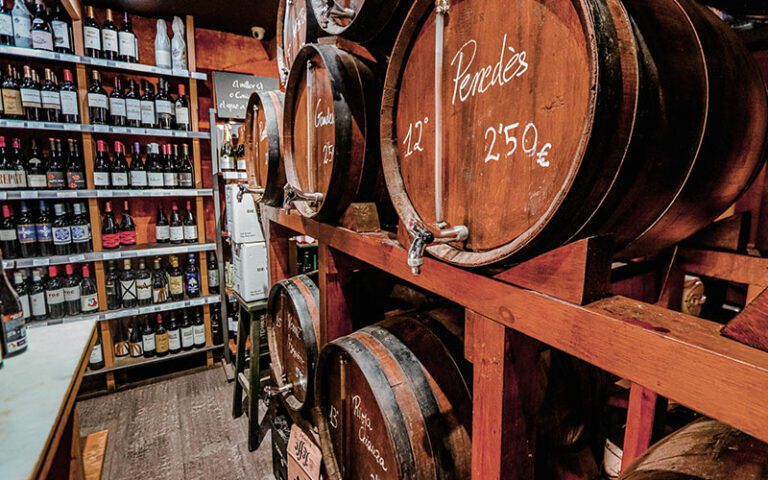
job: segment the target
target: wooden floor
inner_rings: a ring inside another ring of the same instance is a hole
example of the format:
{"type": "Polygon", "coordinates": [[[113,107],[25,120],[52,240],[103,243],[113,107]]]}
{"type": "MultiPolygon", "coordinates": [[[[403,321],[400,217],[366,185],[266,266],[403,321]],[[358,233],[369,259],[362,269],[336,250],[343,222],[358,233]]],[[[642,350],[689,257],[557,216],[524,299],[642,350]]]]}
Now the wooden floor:
{"type": "Polygon", "coordinates": [[[247,443],[246,416],[236,420],[231,417],[232,384],[227,383],[222,368],[215,368],[140,387],[83,401],[78,403],[82,435],[105,429],[109,431],[108,443],[103,473],[103,480],[121,480],[150,479],[154,480],[241,479],[274,479],[271,470],[271,443],[268,436],[256,452],[248,452],[247,443]]]}

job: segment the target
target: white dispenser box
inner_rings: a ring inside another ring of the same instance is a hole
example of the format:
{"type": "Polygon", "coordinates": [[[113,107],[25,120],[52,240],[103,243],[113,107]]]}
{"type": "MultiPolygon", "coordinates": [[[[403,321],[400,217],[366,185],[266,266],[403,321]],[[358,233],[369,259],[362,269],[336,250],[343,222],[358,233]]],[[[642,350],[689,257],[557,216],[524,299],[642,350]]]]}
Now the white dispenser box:
{"type": "Polygon", "coordinates": [[[226,216],[226,228],[233,242],[238,243],[264,242],[265,240],[257,206],[252,195],[246,193],[242,197],[242,201],[238,201],[239,188],[237,184],[230,184],[225,186],[226,216]]]}
{"type": "Polygon", "coordinates": [[[256,243],[233,243],[233,254],[235,275],[234,276],[234,290],[245,302],[251,302],[266,299],[269,292],[268,264],[267,253],[267,247],[265,242],[260,242],[256,243]]]}

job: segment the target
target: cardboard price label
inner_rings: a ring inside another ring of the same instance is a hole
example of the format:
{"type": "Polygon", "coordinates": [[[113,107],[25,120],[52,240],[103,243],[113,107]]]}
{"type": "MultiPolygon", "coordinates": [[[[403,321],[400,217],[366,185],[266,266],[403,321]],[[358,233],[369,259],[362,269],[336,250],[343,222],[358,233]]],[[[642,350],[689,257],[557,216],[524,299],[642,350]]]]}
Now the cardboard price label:
{"type": "Polygon", "coordinates": [[[319,448],[297,425],[292,425],[287,449],[288,457],[288,478],[292,480],[319,480],[322,460],[322,454],[319,448]]]}

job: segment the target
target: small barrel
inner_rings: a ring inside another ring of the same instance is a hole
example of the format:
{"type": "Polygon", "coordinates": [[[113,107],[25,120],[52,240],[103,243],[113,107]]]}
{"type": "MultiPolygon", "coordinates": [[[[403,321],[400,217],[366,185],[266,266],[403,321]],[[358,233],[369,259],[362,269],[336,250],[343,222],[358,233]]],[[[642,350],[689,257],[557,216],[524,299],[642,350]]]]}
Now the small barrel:
{"type": "Polygon", "coordinates": [[[278,7],[276,39],[277,37],[277,60],[280,80],[282,85],[286,84],[295,57],[305,44],[316,42],[319,29],[313,10],[308,4],[308,0],[280,0],[278,7]]]}
{"type": "Polygon", "coordinates": [[[380,37],[395,38],[407,10],[413,3],[409,0],[308,0],[320,27],[325,33],[344,37],[356,42],[365,43],[380,37]]]}
{"type": "Polygon", "coordinates": [[[295,203],[297,209],[304,216],[323,221],[335,221],[353,201],[373,201],[376,195],[376,185],[381,169],[378,145],[378,117],[381,89],[368,61],[331,45],[307,45],[298,54],[286,88],[284,122],[284,158],[287,182],[292,190],[308,194],[320,194],[320,200],[302,200],[295,203]]]}
{"type": "Polygon", "coordinates": [[[321,352],[316,375],[316,403],[320,413],[316,415],[325,464],[331,478],[424,479],[465,479],[471,477],[471,396],[468,384],[471,380],[462,357],[462,316],[435,312],[431,314],[411,315],[391,318],[326,345],[321,352]],[[437,315],[454,321],[450,330],[435,320],[437,315]]]}
{"type": "Polygon", "coordinates": [[[271,206],[279,207],[283,204],[284,187],[286,182],[280,140],[282,136],[284,94],[278,91],[254,92],[249,99],[244,126],[248,182],[251,189],[264,189],[261,202],[271,206]]]}
{"type": "Polygon", "coordinates": [[[273,376],[278,388],[293,387],[282,394],[286,406],[295,411],[305,411],[312,402],[312,389],[314,374],[319,348],[319,290],[314,281],[307,275],[301,275],[275,283],[270,292],[268,302],[268,312],[266,318],[266,331],[273,376]]]}
{"type": "Polygon", "coordinates": [[[734,428],[711,419],[703,419],[694,422],[673,433],[658,443],[624,470],[620,480],[764,480],[768,475],[768,445],[734,428]]]}

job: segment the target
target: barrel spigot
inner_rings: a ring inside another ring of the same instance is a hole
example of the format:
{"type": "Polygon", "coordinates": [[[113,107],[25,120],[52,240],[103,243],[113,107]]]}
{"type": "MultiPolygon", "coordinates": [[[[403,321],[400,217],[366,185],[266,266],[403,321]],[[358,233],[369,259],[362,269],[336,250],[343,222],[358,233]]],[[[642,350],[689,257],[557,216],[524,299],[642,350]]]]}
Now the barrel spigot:
{"type": "Polygon", "coordinates": [[[284,208],[289,211],[293,208],[293,204],[298,201],[304,201],[316,204],[323,200],[323,193],[306,193],[302,191],[290,184],[286,184],[284,187],[284,208]]]}
{"type": "Polygon", "coordinates": [[[245,193],[247,193],[261,197],[265,194],[265,188],[253,188],[239,183],[238,188],[237,199],[238,203],[242,203],[243,197],[245,193]]]}
{"type": "Polygon", "coordinates": [[[281,387],[277,387],[270,385],[264,387],[264,393],[267,399],[290,392],[294,388],[294,384],[286,384],[281,387]]]}
{"type": "Polygon", "coordinates": [[[432,245],[466,241],[468,237],[468,228],[462,225],[441,229],[436,236],[420,222],[415,220],[411,220],[408,225],[407,229],[413,237],[408,252],[408,265],[414,275],[420,275],[426,248],[432,245]]]}

